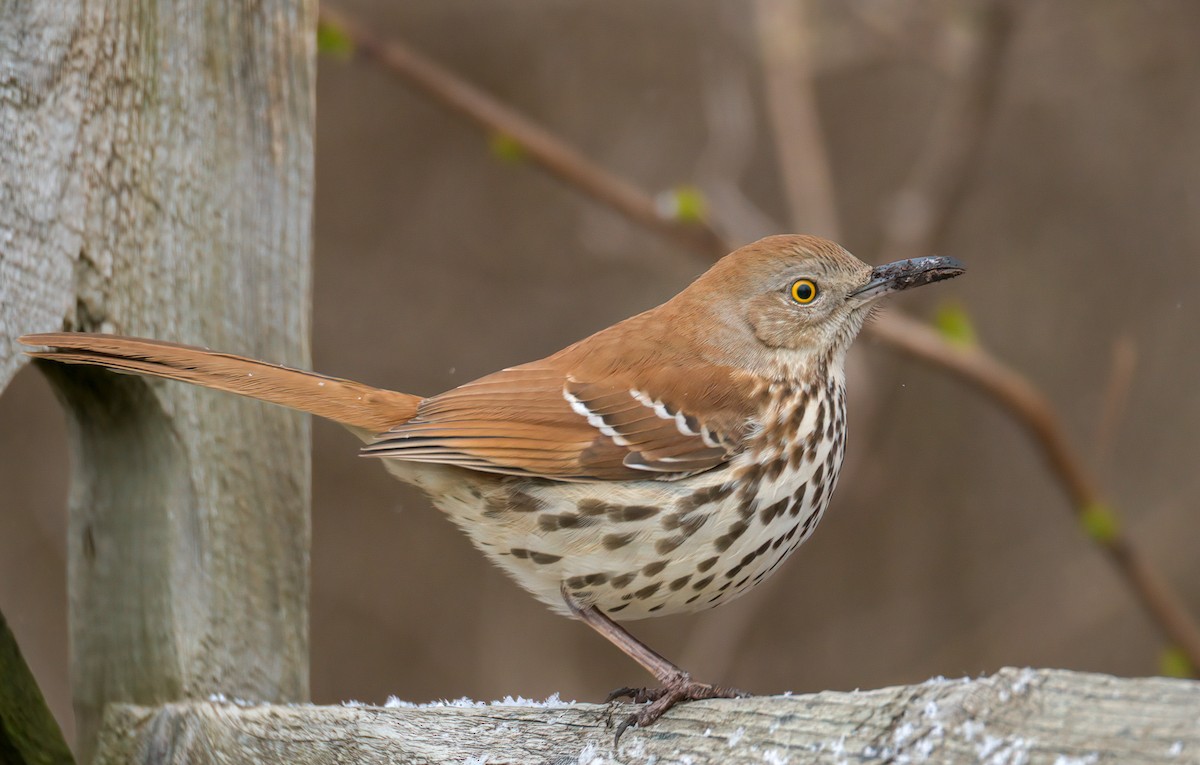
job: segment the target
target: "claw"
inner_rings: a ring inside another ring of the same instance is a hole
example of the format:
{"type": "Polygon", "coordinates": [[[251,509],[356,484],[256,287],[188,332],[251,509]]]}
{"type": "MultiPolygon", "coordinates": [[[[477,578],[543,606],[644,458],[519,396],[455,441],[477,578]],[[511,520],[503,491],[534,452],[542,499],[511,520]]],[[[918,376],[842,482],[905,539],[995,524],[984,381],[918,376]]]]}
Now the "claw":
{"type": "Polygon", "coordinates": [[[625,686],[615,689],[609,693],[605,699],[606,704],[622,698],[628,698],[636,700],[637,694],[645,690],[644,688],[638,688],[625,686]]]}
{"type": "Polygon", "coordinates": [[[685,674],[668,681],[662,688],[620,688],[609,694],[608,701],[628,696],[636,703],[651,702],[631,714],[618,726],[614,739],[614,748],[618,745],[621,737],[628,728],[635,725],[640,728],[645,728],[657,720],[679,702],[716,698],[737,698],[750,696],[746,692],[731,688],[715,686],[693,681],[685,674]]]}
{"type": "Polygon", "coordinates": [[[637,714],[631,714],[619,725],[616,731],[613,742],[614,749],[618,748],[620,739],[624,732],[632,725],[636,723],[637,714]]]}
{"type": "Polygon", "coordinates": [[[663,687],[656,688],[634,687],[622,687],[610,692],[606,698],[605,703],[610,703],[621,698],[628,698],[634,703],[643,703],[655,701],[667,692],[667,688],[663,687]]]}

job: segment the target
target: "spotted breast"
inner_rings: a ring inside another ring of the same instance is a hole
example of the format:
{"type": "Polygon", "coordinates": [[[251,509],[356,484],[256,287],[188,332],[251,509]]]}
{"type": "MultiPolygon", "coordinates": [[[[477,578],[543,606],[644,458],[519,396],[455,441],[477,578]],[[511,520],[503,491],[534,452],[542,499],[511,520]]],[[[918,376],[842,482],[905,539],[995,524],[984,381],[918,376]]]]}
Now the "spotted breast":
{"type": "MultiPolygon", "coordinates": [[[[645,480],[606,485],[601,493],[594,484],[518,477],[453,477],[454,490],[428,486],[441,507],[496,564],[552,609],[566,613],[565,594],[578,604],[591,605],[619,620],[706,609],[734,599],[768,577],[811,534],[824,513],[837,480],[845,445],[845,399],[842,372],[823,368],[803,381],[784,376],[758,379],[753,389],[758,415],[750,422],[744,446],[724,466],[674,481],[645,480]]],[[[678,414],[657,403],[658,417],[674,420],[678,414]]],[[[696,427],[680,420],[679,428],[696,427]]]]}

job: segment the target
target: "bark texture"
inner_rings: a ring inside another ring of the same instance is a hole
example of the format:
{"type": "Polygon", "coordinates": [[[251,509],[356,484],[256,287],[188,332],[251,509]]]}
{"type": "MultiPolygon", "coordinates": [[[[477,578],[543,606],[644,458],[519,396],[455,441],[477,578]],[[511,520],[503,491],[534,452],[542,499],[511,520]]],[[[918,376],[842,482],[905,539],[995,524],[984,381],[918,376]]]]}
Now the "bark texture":
{"type": "MultiPolygon", "coordinates": [[[[315,1],[206,0],[202,2],[37,0],[0,3],[0,194],[0,387],[23,363],[14,340],[20,333],[62,329],[108,331],[202,344],[298,366],[309,364],[315,43],[315,1]]],[[[309,438],[306,418],[192,388],[81,370],[46,368],[69,412],[73,463],[68,546],[73,687],[82,762],[90,756],[104,705],[115,701],[149,704],[203,697],[218,689],[255,700],[292,701],[308,697],[309,438]]]]}
{"type": "Polygon", "coordinates": [[[102,765],[245,763],[294,763],[298,765],[331,765],[335,763],[553,763],[591,765],[647,763],[703,765],[707,763],[962,763],[1074,765],[1200,762],[1200,682],[1158,678],[1130,679],[1057,670],[1005,669],[993,676],[974,680],[934,679],[922,684],[868,691],[697,702],[678,707],[645,731],[630,729],[614,749],[613,728],[629,710],[623,705],[381,707],[245,706],[229,703],[188,703],[149,708],[121,705],[110,710],[98,761],[102,765]]]}

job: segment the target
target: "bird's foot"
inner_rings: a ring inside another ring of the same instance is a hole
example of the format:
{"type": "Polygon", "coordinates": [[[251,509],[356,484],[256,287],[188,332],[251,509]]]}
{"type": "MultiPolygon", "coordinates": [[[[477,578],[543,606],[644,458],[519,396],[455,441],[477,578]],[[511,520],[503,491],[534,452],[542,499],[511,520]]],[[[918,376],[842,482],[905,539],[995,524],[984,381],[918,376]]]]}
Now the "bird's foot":
{"type": "Polygon", "coordinates": [[[738,698],[750,696],[746,692],[732,688],[712,685],[693,681],[687,673],[681,673],[670,678],[663,686],[655,688],[639,688],[625,687],[617,689],[610,693],[606,701],[610,702],[620,698],[628,698],[638,704],[646,704],[628,717],[618,726],[614,740],[614,746],[618,744],[621,737],[628,728],[634,725],[640,728],[644,728],[656,721],[672,707],[681,702],[717,698],[738,698]]]}

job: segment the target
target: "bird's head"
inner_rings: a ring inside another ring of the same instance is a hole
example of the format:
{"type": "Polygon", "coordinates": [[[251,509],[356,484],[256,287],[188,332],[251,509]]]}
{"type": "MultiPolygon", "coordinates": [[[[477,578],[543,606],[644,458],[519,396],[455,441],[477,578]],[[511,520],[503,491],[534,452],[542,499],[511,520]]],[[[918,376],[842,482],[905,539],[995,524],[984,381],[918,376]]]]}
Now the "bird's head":
{"type": "Polygon", "coordinates": [[[696,312],[704,310],[723,328],[720,334],[742,335],[741,341],[731,345],[749,352],[749,357],[734,362],[754,367],[768,359],[787,357],[790,366],[829,357],[840,360],[881,296],[956,276],[964,272],[964,266],[954,258],[938,256],[910,259],[871,268],[832,241],[805,235],[777,235],[749,244],[723,258],[679,296],[696,312]]]}

